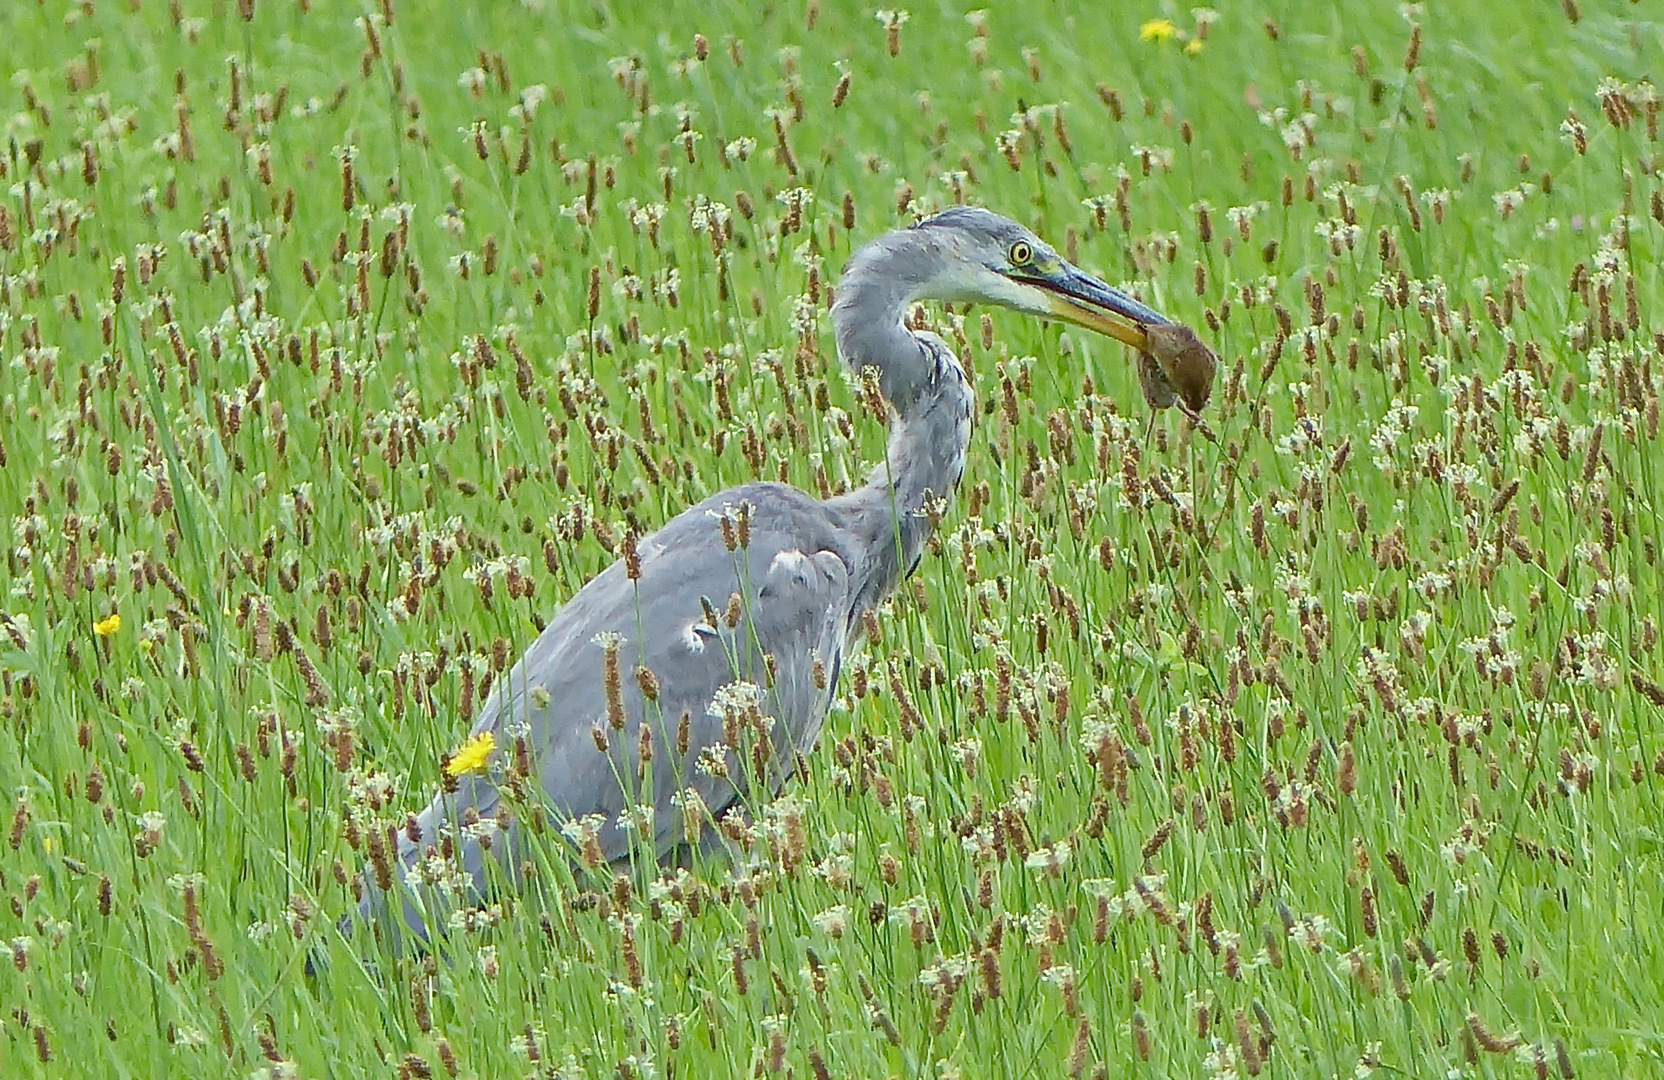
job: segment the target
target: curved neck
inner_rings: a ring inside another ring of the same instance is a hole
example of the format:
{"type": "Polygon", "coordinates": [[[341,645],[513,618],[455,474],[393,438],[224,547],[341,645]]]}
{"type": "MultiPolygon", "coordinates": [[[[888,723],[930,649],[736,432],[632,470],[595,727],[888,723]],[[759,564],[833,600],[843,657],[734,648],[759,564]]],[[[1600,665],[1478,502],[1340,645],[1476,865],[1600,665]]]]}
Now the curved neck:
{"type": "Polygon", "coordinates": [[[828,501],[855,536],[865,557],[857,575],[852,622],[883,601],[915,567],[924,546],[961,479],[970,440],[973,396],[968,377],[947,343],[933,333],[909,331],[903,322],[908,304],[952,289],[953,254],[933,230],[909,229],[883,236],[857,251],[846,270],[832,313],[839,355],[855,374],[871,367],[878,371],[879,389],[893,412],[886,459],[874,469],[863,487],[828,501]]]}
{"type": "Polygon", "coordinates": [[[951,261],[939,240],[927,231],[907,230],[884,235],[856,252],[845,272],[831,313],[839,356],[858,377],[868,366],[877,369],[881,394],[904,416],[927,387],[937,365],[917,336],[907,329],[903,320],[909,305],[930,295],[951,261]]]}

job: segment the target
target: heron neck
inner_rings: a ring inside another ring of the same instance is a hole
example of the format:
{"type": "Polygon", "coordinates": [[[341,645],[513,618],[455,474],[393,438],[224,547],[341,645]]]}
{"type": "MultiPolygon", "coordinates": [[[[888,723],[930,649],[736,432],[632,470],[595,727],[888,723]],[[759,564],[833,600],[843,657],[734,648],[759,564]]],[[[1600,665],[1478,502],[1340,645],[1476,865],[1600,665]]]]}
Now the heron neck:
{"type": "Polygon", "coordinates": [[[914,392],[906,405],[890,402],[894,410],[885,460],[872,469],[865,486],[830,501],[867,552],[853,617],[878,604],[914,569],[927,541],[961,481],[971,435],[973,395],[967,376],[945,342],[931,334],[907,334],[908,344],[920,354],[920,368],[928,374],[910,384],[914,392]]]}
{"type": "Polygon", "coordinates": [[[855,374],[876,368],[881,392],[891,410],[891,430],[885,461],[876,466],[863,487],[830,501],[867,553],[859,572],[853,620],[881,602],[915,566],[939,516],[962,477],[971,428],[972,392],[964,371],[946,343],[935,334],[911,332],[903,322],[909,304],[932,295],[941,298],[952,283],[955,259],[935,230],[910,229],[887,234],[857,251],[843,276],[832,314],[839,355],[855,374]]]}
{"type": "Polygon", "coordinates": [[[909,305],[936,293],[949,274],[950,257],[933,233],[908,230],[882,236],[857,252],[843,276],[832,312],[837,348],[846,365],[858,376],[867,368],[877,369],[882,396],[904,414],[927,388],[936,366],[932,356],[903,322],[909,305]]]}

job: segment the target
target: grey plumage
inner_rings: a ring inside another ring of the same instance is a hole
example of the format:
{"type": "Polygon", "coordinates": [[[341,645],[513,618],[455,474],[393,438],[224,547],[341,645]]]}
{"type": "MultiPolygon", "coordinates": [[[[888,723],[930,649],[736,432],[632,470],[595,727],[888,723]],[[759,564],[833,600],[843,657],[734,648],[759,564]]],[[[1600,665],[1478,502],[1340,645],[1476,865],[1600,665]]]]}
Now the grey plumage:
{"type": "MultiPolygon", "coordinates": [[[[1165,322],[1159,314],[1071,266],[1028,230],[985,209],[957,208],[872,241],[851,259],[831,312],[839,354],[854,371],[874,368],[892,416],[888,453],[860,489],[823,501],[782,483],[750,483],[712,495],[639,542],[639,579],[631,581],[623,560],[609,567],[571,598],[492,693],[472,731],[494,734],[497,751],[485,774],[460,777],[453,792],[440,792],[398,839],[395,869],[409,886],[402,913],[409,928],[426,938],[428,923],[410,896],[425,893],[433,912],[453,911],[488,891],[488,858],[513,882],[526,847],[522,815],[539,812],[574,838],[573,852],[620,864],[640,852],[662,861],[693,840],[683,829],[689,810],[703,804],[707,844],[725,812],[779,789],[814,746],[834,695],[844,658],[861,635],[865,618],[917,564],[941,504],[961,481],[971,434],[973,393],[963,367],[942,338],[904,326],[906,308],[920,299],[987,302],[1077,323],[1143,347],[1143,326],[1165,322]],[[603,668],[609,640],[614,643],[620,677],[610,703],[603,668]],[[632,843],[631,811],[651,807],[642,842],[632,843]],[[504,787],[528,797],[503,818],[504,787]],[[744,515],[749,519],[748,543],[731,546],[744,515]],[[638,667],[651,672],[652,700],[644,693],[638,667]],[[515,762],[530,759],[532,776],[515,777],[515,762]],[[644,724],[652,761],[643,766],[644,724]],[[728,618],[737,595],[740,619],[728,618]]],[[[367,873],[361,918],[385,909],[385,896],[367,873]]]]}

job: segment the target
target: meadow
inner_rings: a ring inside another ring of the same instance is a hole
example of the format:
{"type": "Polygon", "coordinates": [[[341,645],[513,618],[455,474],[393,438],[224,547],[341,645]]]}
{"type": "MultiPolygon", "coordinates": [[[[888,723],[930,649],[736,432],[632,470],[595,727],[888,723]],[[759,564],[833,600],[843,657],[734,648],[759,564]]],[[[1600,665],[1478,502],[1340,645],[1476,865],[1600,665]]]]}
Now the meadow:
{"type": "Polygon", "coordinates": [[[1664,387],[1664,146],[1659,140],[1664,21],[1651,3],[1266,3],[873,8],[824,2],[422,4],[320,0],[15,0],[0,9],[7,78],[0,83],[0,782],[0,1076],[271,1077],[1647,1077],[1664,1071],[1664,689],[1660,397],[1664,387]],[[980,396],[967,480],[923,563],[854,664],[808,771],[758,816],[746,860],[653,878],[564,865],[532,896],[504,898],[426,955],[338,934],[374,838],[423,807],[489,689],[559,605],[639,534],[724,485],[780,477],[819,494],[845,490],[884,454],[884,428],[836,358],[826,312],[842,265],[863,241],[962,201],[1027,223],[1075,262],[1197,329],[1222,359],[1204,437],[1173,411],[1150,416],[1123,345],[1009,313],[933,305],[922,316],[957,346],[980,396]]]}

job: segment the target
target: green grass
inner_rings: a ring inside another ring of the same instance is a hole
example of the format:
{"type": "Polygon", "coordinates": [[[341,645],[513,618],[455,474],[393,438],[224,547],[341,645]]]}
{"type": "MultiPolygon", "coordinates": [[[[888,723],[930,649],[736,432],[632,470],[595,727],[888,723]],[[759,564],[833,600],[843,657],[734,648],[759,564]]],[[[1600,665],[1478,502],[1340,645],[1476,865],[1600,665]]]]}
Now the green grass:
{"type": "Polygon", "coordinates": [[[1425,5],[1417,68],[1405,71],[1412,24],[1395,4],[1226,6],[1193,56],[1194,16],[1176,4],[913,9],[893,58],[873,11],[836,4],[707,5],[400,4],[391,22],[327,0],[173,4],[6,4],[0,313],[0,503],[10,528],[0,578],[0,770],[10,802],[0,907],[0,1075],[597,1076],[1212,1076],[1295,1076],[1650,1076],[1664,1058],[1661,717],[1661,151],[1638,80],[1660,68],[1664,27],[1648,4],[1425,5]],[[333,930],[364,857],[348,841],[420,807],[466,727],[467,697],[611,556],[609,539],[753,476],[843,486],[884,448],[832,354],[824,292],[856,245],[958,194],[1029,223],[1081,263],[1200,330],[1223,360],[1205,443],[1168,413],[1150,425],[1122,347],[1002,313],[933,312],[974,371],[984,408],[959,504],[856,668],[806,779],[771,814],[805,818],[808,850],[741,888],[718,869],[665,895],[583,878],[426,958],[357,957],[333,930]],[[691,222],[702,199],[734,210],[724,266],[691,222]],[[1638,110],[1626,129],[1607,123],[1597,90],[1613,78],[1638,110]],[[1166,15],[1181,36],[1140,41],[1141,22],[1166,15]],[[800,335],[793,306],[818,294],[818,323],[800,335]],[[802,189],[802,229],[781,227],[802,189]],[[901,693],[923,722],[905,735],[901,693]]]}

